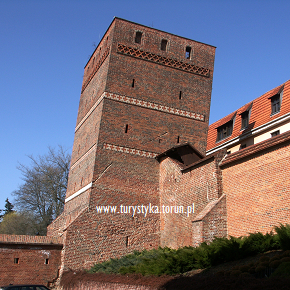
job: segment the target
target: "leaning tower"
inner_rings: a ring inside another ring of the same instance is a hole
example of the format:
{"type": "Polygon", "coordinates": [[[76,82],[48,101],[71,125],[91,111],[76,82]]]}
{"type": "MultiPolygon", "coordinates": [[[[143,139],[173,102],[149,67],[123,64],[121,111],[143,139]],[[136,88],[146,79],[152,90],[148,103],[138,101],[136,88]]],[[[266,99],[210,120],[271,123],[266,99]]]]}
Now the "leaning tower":
{"type": "Polygon", "coordinates": [[[87,268],[97,262],[124,255],[136,250],[155,248],[160,245],[160,216],[155,213],[142,214],[120,213],[121,206],[159,205],[159,164],[155,157],[159,154],[177,145],[188,142],[201,152],[205,153],[211,94],[215,47],[115,17],[85,67],[84,75],[77,118],[69,179],[63,214],[48,227],[48,235],[62,236],[64,245],[63,256],[63,266],[73,269],[87,268]],[[116,213],[98,213],[95,206],[116,206],[116,213]]]}

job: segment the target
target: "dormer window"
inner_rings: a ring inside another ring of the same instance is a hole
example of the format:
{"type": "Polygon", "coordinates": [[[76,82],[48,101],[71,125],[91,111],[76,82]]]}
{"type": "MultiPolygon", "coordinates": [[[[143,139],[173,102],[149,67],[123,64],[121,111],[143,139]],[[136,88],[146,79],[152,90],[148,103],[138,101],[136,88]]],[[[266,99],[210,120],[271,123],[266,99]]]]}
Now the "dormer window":
{"type": "Polygon", "coordinates": [[[228,137],[232,134],[233,126],[233,120],[230,121],[223,125],[217,128],[217,141],[223,140],[224,139],[228,137]]]}
{"type": "Polygon", "coordinates": [[[242,124],[241,129],[244,129],[248,127],[249,123],[249,111],[246,111],[242,113],[241,116],[241,122],[242,124]]]}
{"type": "Polygon", "coordinates": [[[271,102],[272,114],[276,114],[276,113],[280,112],[280,94],[278,94],[276,95],[271,98],[271,102]]]}
{"type": "Polygon", "coordinates": [[[167,49],[167,45],[168,41],[166,39],[162,39],[161,44],[161,49],[162,51],[166,51],[167,49]]]}
{"type": "Polygon", "coordinates": [[[142,36],[142,32],[138,31],[137,30],[135,37],[135,43],[136,43],[140,44],[141,42],[142,36]]]}
{"type": "Polygon", "coordinates": [[[273,115],[280,112],[281,104],[282,103],[283,89],[284,88],[282,85],[282,88],[280,88],[279,92],[268,99],[271,99],[271,115],[273,115]]]}
{"type": "Polygon", "coordinates": [[[251,112],[251,110],[253,103],[249,103],[251,104],[245,106],[241,112],[240,110],[241,121],[241,130],[242,130],[246,129],[249,125],[250,116],[251,112]]]}

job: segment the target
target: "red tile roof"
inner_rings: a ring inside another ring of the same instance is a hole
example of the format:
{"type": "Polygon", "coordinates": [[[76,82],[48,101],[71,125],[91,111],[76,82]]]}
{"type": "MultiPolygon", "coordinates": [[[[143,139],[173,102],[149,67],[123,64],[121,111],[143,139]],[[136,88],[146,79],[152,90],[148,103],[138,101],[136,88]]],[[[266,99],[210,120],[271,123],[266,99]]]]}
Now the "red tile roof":
{"type": "Polygon", "coordinates": [[[247,104],[242,107],[236,111],[221,119],[214,123],[209,126],[207,141],[207,151],[228,141],[236,137],[240,136],[249,131],[269,122],[270,121],[282,116],[285,114],[290,112],[290,80],[281,85],[271,90],[247,104]],[[236,113],[236,117],[234,123],[232,134],[227,138],[217,142],[217,128],[231,120],[236,113]],[[284,86],[282,101],[280,112],[275,114],[271,116],[271,101],[269,98],[281,92],[284,86]],[[249,125],[245,130],[241,130],[241,114],[251,108],[250,116],[249,125]]]}

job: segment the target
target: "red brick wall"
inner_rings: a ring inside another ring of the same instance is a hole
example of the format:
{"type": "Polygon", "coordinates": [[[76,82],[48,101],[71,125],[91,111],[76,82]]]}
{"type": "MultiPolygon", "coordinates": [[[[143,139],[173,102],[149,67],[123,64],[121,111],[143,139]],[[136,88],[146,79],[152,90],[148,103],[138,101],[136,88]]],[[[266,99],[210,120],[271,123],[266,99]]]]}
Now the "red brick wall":
{"type": "MultiPolygon", "coordinates": [[[[177,136],[180,136],[180,142],[191,141],[200,151],[204,152],[208,122],[215,48],[204,44],[133,23],[116,19],[116,23],[114,31],[114,39],[111,52],[109,69],[107,78],[106,91],[132,97],[140,100],[153,102],[162,105],[198,113],[205,115],[205,122],[196,121],[181,117],[175,117],[164,113],[156,114],[157,112],[153,110],[143,109],[137,106],[136,111],[142,114],[149,114],[148,118],[143,118],[144,130],[139,130],[138,135],[141,138],[147,137],[147,144],[150,138],[158,141],[158,136],[167,132],[162,138],[161,144],[154,143],[155,150],[160,153],[176,144],[177,136]],[[173,68],[169,66],[160,65],[151,61],[116,53],[118,43],[146,52],[191,64],[202,66],[212,71],[210,77],[206,77],[173,68]],[[185,46],[191,45],[193,51],[191,60],[185,59],[185,46]],[[143,31],[142,40],[141,44],[134,43],[135,31],[143,31]],[[168,40],[168,47],[167,51],[160,50],[160,42],[164,38],[168,40]],[[132,80],[135,79],[135,85],[132,89],[132,80]],[[179,99],[179,92],[182,91],[182,99],[179,99]],[[145,127],[149,126],[150,131],[145,127]]],[[[131,118],[130,112],[123,111],[127,113],[127,120],[131,118]]],[[[132,120],[131,125],[133,128],[136,123],[132,120]]],[[[141,145],[139,140],[135,145],[141,145]]]]}
{"type": "Polygon", "coordinates": [[[203,242],[208,242],[212,241],[216,237],[227,237],[227,215],[226,200],[226,196],[224,195],[216,202],[214,202],[214,206],[207,212],[205,214],[201,219],[197,218],[193,223],[192,233],[193,235],[193,246],[197,246],[203,242]]]}
{"type": "Polygon", "coordinates": [[[218,200],[220,196],[220,174],[217,164],[220,159],[213,157],[198,163],[192,167],[182,171],[180,167],[175,162],[169,158],[162,160],[160,166],[160,184],[161,204],[168,205],[183,205],[185,210],[194,203],[195,212],[187,217],[187,214],[161,214],[161,245],[175,248],[192,245],[196,245],[203,241],[211,241],[214,235],[219,236],[225,236],[224,230],[226,217],[226,213],[225,202],[221,202],[215,207],[203,214],[204,209],[213,202],[218,200]],[[192,224],[197,219],[198,224],[192,224]],[[198,223],[201,219],[202,223],[198,223]]]}
{"type": "Polygon", "coordinates": [[[159,235],[159,216],[154,214],[146,215],[138,214],[134,217],[130,214],[113,213],[105,214],[97,214],[95,206],[108,205],[117,206],[117,211],[119,211],[121,205],[138,205],[159,204],[158,193],[158,178],[157,180],[159,166],[157,160],[150,158],[137,156],[108,151],[104,154],[104,150],[100,149],[100,155],[103,154],[96,170],[100,170],[99,173],[103,172],[109,163],[111,165],[94,183],[91,196],[89,209],[82,214],[69,226],[67,230],[64,266],[74,269],[90,268],[96,262],[107,260],[112,257],[119,257],[135,250],[139,250],[156,248],[160,244],[159,235]]]}
{"type": "Polygon", "coordinates": [[[253,155],[238,160],[223,167],[223,180],[224,192],[227,196],[228,224],[228,234],[234,236],[246,235],[246,234],[259,231],[263,233],[269,232],[280,223],[290,223],[290,210],[289,206],[290,200],[289,192],[290,188],[290,182],[288,177],[290,157],[289,142],[257,152],[253,155]]]}
{"type": "Polygon", "coordinates": [[[0,285],[32,283],[37,283],[46,285],[50,282],[52,282],[57,278],[61,262],[60,257],[62,246],[61,244],[53,244],[55,240],[44,237],[20,236],[0,235],[0,285]]]}

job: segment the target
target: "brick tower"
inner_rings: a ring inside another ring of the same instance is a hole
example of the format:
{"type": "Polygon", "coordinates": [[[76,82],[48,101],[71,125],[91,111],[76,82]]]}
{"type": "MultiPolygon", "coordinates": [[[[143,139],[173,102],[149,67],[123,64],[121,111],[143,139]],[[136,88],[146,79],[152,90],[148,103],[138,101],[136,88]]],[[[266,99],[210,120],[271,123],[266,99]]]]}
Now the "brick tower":
{"type": "Polygon", "coordinates": [[[212,83],[215,47],[208,45],[124,20],[119,18],[115,18],[92,55],[85,68],[75,133],[70,172],[64,212],[48,227],[48,235],[62,236],[64,245],[63,266],[73,269],[87,268],[96,262],[123,255],[136,250],[155,248],[160,245],[160,215],[151,213],[134,215],[118,213],[120,206],[160,204],[159,191],[159,164],[155,156],[179,144],[190,142],[200,153],[205,153],[212,83]],[[97,213],[96,206],[117,206],[117,213],[97,213]]]}

